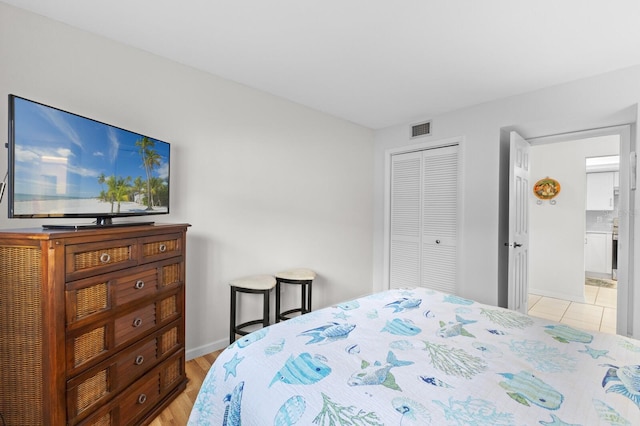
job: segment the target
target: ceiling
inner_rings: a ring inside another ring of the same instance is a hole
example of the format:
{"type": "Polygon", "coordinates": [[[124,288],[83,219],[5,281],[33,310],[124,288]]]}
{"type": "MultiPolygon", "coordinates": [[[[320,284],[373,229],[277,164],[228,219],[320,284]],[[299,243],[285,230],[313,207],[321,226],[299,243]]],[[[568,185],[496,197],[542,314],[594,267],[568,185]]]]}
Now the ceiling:
{"type": "Polygon", "coordinates": [[[49,0],[0,0],[4,2],[184,64],[290,100],[373,129],[431,118],[445,112],[635,65],[640,63],[640,1],[634,0],[287,0],[49,0]]]}

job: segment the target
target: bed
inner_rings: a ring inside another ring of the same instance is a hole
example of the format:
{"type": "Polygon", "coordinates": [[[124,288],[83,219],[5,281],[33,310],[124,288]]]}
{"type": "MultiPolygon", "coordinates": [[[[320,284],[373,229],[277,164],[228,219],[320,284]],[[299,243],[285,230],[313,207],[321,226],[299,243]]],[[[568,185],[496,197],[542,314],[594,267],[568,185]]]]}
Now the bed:
{"type": "Polygon", "coordinates": [[[581,330],[424,288],[390,290],[316,311],[263,329],[243,337],[223,351],[207,374],[190,414],[189,425],[539,425],[594,425],[599,424],[640,425],[640,342],[620,336],[581,330]]]}

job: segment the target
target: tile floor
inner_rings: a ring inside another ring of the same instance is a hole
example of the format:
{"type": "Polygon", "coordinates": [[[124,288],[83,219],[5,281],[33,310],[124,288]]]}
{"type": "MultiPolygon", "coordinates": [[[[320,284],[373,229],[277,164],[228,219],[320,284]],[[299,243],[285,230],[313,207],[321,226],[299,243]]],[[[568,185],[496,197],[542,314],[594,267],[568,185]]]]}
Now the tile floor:
{"type": "Polygon", "coordinates": [[[555,321],[586,330],[597,330],[608,333],[616,334],[616,323],[617,289],[609,288],[585,285],[586,304],[532,294],[529,294],[529,315],[555,321]]]}

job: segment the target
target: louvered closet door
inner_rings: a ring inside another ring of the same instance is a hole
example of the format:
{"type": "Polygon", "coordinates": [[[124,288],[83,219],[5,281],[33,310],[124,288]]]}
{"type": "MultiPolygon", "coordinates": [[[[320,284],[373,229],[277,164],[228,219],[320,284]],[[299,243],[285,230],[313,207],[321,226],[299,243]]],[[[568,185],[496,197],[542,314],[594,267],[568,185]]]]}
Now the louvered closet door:
{"type": "Polygon", "coordinates": [[[423,157],[422,240],[422,286],[451,293],[455,293],[457,261],[457,182],[458,146],[447,147],[423,151],[423,157]]]}
{"type": "Polygon", "coordinates": [[[390,287],[422,286],[454,293],[456,280],[457,254],[457,146],[452,146],[396,155],[392,156],[391,187],[391,228],[389,269],[390,273],[390,287]]]}
{"type": "Polygon", "coordinates": [[[422,154],[418,152],[396,155],[392,157],[391,186],[391,203],[390,278],[391,288],[407,287],[420,285],[421,208],[422,180],[422,154]]]}

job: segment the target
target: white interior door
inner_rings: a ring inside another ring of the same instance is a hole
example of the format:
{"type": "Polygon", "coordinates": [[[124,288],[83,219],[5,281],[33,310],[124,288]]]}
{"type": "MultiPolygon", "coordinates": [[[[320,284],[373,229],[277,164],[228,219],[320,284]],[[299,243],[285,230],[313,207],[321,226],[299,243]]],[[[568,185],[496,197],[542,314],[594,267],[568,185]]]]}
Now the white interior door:
{"type": "Polygon", "coordinates": [[[529,215],[530,165],[530,144],[513,130],[510,134],[510,159],[509,182],[509,238],[508,243],[509,247],[508,264],[508,308],[526,314],[528,309],[529,242],[529,215]]]}

